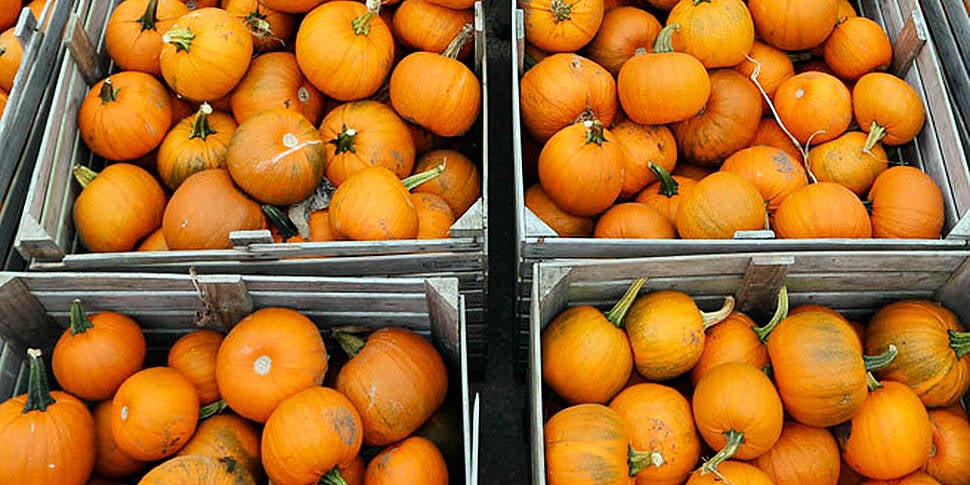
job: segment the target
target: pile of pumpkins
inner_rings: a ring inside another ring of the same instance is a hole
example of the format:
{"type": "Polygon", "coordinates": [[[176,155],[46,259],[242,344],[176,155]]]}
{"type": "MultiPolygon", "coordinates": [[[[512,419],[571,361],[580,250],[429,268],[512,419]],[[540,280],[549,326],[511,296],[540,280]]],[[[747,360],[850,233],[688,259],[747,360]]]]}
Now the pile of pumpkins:
{"type": "Polygon", "coordinates": [[[847,0],[576,0],[518,0],[525,16],[525,71],[520,81],[524,171],[527,175],[526,206],[562,237],[729,239],[738,231],[773,230],[777,238],[939,238],[944,221],[943,195],[934,180],[905,161],[889,162],[892,148],[910,142],[924,126],[925,109],[918,93],[903,80],[886,72],[893,60],[893,47],[885,31],[875,21],[858,16],[847,0]]]}
{"type": "Polygon", "coordinates": [[[459,416],[445,401],[449,377],[441,356],[431,343],[409,329],[389,327],[372,332],[365,340],[358,334],[333,332],[348,359],[331,359],[318,327],[303,314],[288,308],[266,308],[253,312],[225,334],[204,328],[184,335],[170,348],[166,366],[142,368],[146,353],[145,338],[138,324],[125,314],[108,312],[86,315],[77,299],[71,309],[71,325],[58,340],[50,357],[53,374],[62,390],[50,390],[41,350],[31,348],[28,392],[0,404],[0,479],[2,483],[74,485],[132,483],[143,485],[241,485],[265,483],[266,476],[276,485],[448,484],[449,472],[462,464],[459,416]]]}
{"type": "Polygon", "coordinates": [[[899,301],[880,308],[865,327],[824,306],[806,305],[788,310],[787,290],[782,288],[773,318],[762,327],[734,308],[730,297],[718,312],[702,313],[689,295],[672,289],[638,294],[645,280],[639,279],[608,313],[587,305],[570,307],[555,317],[541,333],[542,377],[556,397],[546,401],[544,431],[546,480],[550,485],[671,484],[793,485],[924,484],[965,485],[970,479],[970,423],[960,401],[970,386],[970,335],[951,311],[938,303],[918,300],[899,301]]]}
{"type": "Polygon", "coordinates": [[[48,0],[33,0],[25,4],[22,0],[2,0],[0,4],[0,116],[4,111],[17,73],[21,64],[23,53],[23,46],[15,35],[15,28],[21,14],[22,8],[26,7],[30,9],[35,19],[39,19],[48,0]]]}
{"type": "Polygon", "coordinates": [[[450,226],[481,196],[481,179],[476,163],[463,154],[470,146],[466,134],[480,116],[481,83],[467,65],[473,34],[473,0],[405,0],[390,8],[378,2],[299,0],[231,0],[182,3],[178,0],[124,0],[110,13],[105,32],[105,48],[119,70],[93,85],[78,110],[78,130],[87,147],[109,164],[100,174],[84,166],[75,166],[75,177],[83,188],[73,207],[73,219],[81,244],[91,252],[157,251],[231,248],[229,232],[273,228],[278,242],[448,238],[450,226]]]}

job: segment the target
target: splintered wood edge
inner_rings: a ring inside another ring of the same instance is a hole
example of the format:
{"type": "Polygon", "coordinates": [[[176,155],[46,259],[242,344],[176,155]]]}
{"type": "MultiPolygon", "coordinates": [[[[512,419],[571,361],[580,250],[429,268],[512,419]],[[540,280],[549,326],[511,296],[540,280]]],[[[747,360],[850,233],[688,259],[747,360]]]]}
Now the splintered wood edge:
{"type": "Polygon", "coordinates": [[[900,78],[904,78],[913,65],[915,60],[926,43],[928,38],[926,23],[921,10],[917,7],[913,9],[908,17],[893,46],[893,60],[889,72],[900,78]]]}
{"type": "Polygon", "coordinates": [[[756,309],[773,308],[778,293],[785,282],[786,277],[790,269],[795,263],[794,256],[757,256],[751,257],[743,276],[734,295],[739,309],[746,312],[756,309]]]}
{"type": "Polygon", "coordinates": [[[453,277],[426,278],[424,284],[431,327],[431,333],[434,340],[445,353],[444,357],[453,363],[461,364],[466,353],[463,343],[463,328],[464,312],[462,308],[463,297],[459,294],[458,279],[453,277]]]}
{"type": "Polygon", "coordinates": [[[87,85],[91,87],[106,76],[107,69],[97,51],[94,44],[83,27],[83,20],[75,13],[71,13],[66,29],[65,41],[78,70],[87,85]]]}

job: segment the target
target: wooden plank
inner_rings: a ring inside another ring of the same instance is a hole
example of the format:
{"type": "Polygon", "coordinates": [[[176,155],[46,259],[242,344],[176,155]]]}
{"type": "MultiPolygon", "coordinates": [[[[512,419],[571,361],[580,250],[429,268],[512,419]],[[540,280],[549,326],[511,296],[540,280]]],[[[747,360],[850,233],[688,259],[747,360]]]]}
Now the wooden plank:
{"type": "Polygon", "coordinates": [[[929,37],[924,19],[921,10],[913,9],[907,18],[906,22],[897,36],[893,46],[893,60],[889,72],[898,77],[904,78],[912,66],[916,58],[929,37]]]}
{"type": "Polygon", "coordinates": [[[96,50],[94,44],[81,25],[82,19],[76,14],[72,14],[67,25],[65,44],[70,52],[78,71],[87,85],[92,86],[106,77],[108,70],[101,57],[96,50]]]}
{"type": "MultiPolygon", "coordinates": [[[[192,281],[196,288],[201,306],[197,312],[196,325],[202,326],[217,324],[228,331],[238,322],[246,316],[253,312],[255,297],[251,297],[246,284],[240,276],[216,276],[208,275],[196,276],[193,272],[192,281]]],[[[299,306],[299,301],[292,301],[290,305],[299,306]]]]}
{"type": "Polygon", "coordinates": [[[16,275],[8,274],[0,274],[0,314],[3,318],[0,322],[0,339],[11,341],[20,342],[21,347],[28,345],[36,346],[44,350],[50,350],[61,332],[61,327],[57,327],[45,314],[45,309],[29,291],[16,275]]]}
{"type": "Polygon", "coordinates": [[[734,295],[739,310],[759,319],[764,318],[766,309],[773,308],[779,291],[784,286],[786,277],[795,260],[793,256],[755,256],[750,259],[744,275],[739,283],[734,295]]]}
{"type": "Polygon", "coordinates": [[[444,351],[444,356],[454,363],[461,363],[462,341],[465,332],[460,327],[459,317],[462,313],[459,308],[459,302],[458,281],[453,278],[438,278],[425,280],[425,303],[432,322],[433,341],[444,351]]]}

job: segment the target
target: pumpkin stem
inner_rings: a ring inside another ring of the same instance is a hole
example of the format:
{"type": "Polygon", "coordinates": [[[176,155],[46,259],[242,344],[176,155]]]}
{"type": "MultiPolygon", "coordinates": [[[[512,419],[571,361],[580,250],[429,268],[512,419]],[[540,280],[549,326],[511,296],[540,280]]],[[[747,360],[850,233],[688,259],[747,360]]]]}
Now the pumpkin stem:
{"type": "Polygon", "coordinates": [[[811,60],[813,56],[810,52],[806,52],[793,52],[787,54],[790,60],[794,63],[796,63],[811,60]]]}
{"type": "Polygon", "coordinates": [[[955,352],[958,360],[961,359],[970,352],[970,332],[959,332],[949,329],[948,331],[950,346],[955,352]]]}
{"type": "MultiPolygon", "coordinates": [[[[530,53],[526,52],[524,55],[524,70],[528,70],[535,66],[538,62],[530,53]]],[[[4,54],[0,50],[0,55],[4,54]]]]}
{"type": "Polygon", "coordinates": [[[630,445],[628,462],[629,468],[629,476],[634,477],[644,469],[650,466],[658,468],[666,463],[664,458],[659,451],[643,452],[636,450],[630,445]]]}
{"type": "Polygon", "coordinates": [[[354,128],[349,128],[344,124],[340,133],[333,139],[328,142],[336,146],[335,154],[341,154],[347,152],[356,153],[355,140],[357,132],[354,128]]]}
{"type": "Polygon", "coordinates": [[[367,0],[366,4],[367,8],[366,12],[352,21],[352,26],[356,35],[369,35],[371,20],[379,14],[381,3],[379,0],[367,0]]]}
{"type": "Polygon", "coordinates": [[[639,278],[634,281],[621,298],[613,307],[610,311],[605,314],[606,318],[618,328],[623,328],[623,321],[630,307],[639,293],[641,289],[648,279],[645,278],[639,278]]]}
{"type": "Polygon", "coordinates": [[[99,96],[103,105],[117,100],[117,96],[120,90],[114,87],[111,79],[109,76],[103,83],[99,92],[99,96]]]}
{"type": "Polygon", "coordinates": [[[218,133],[209,125],[208,118],[212,113],[213,111],[209,103],[203,102],[197,113],[194,121],[190,139],[201,138],[204,140],[210,135],[218,133]]]}
{"type": "Polygon", "coordinates": [[[647,163],[649,168],[660,182],[660,188],[659,193],[669,198],[678,195],[679,184],[667,170],[651,161],[647,163]]]}
{"type": "Polygon", "coordinates": [[[284,213],[276,207],[271,205],[265,204],[260,207],[269,220],[278,230],[283,241],[286,242],[291,238],[299,234],[298,229],[288,215],[284,213]]]}
{"type": "Polygon", "coordinates": [[[721,322],[729,317],[733,311],[735,306],[735,300],[733,296],[727,296],[721,308],[714,312],[701,312],[703,319],[705,330],[721,322]]]}
{"type": "Polygon", "coordinates": [[[1,45],[3,46],[0,46],[0,56],[1,56],[5,55],[7,51],[7,47],[5,45],[1,45]]]}
{"type": "Polygon", "coordinates": [[[41,350],[32,348],[27,351],[30,362],[27,398],[26,404],[22,412],[24,414],[33,411],[38,411],[45,412],[49,406],[56,402],[52,396],[48,385],[46,368],[43,360],[41,350]]]}
{"type": "Polygon", "coordinates": [[[93,325],[87,317],[85,313],[80,299],[74,299],[71,305],[70,314],[70,321],[71,335],[75,335],[84,333],[89,329],[93,328],[93,325]]]}
{"type": "Polygon", "coordinates": [[[199,414],[199,420],[204,420],[220,413],[229,407],[223,399],[219,399],[219,400],[201,407],[199,414]]]}
{"type": "Polygon", "coordinates": [[[894,359],[898,353],[897,347],[894,344],[890,344],[884,353],[874,356],[863,356],[865,367],[867,371],[872,371],[881,369],[889,365],[894,359]]]}
{"type": "Polygon", "coordinates": [[[339,471],[339,467],[334,467],[333,469],[322,477],[318,483],[318,485],[349,485],[342,477],[339,471]]]}
{"type": "Polygon", "coordinates": [[[696,6],[700,4],[701,3],[711,3],[712,0],[694,0],[693,5],[696,6]]]}
{"type": "Polygon", "coordinates": [[[452,59],[456,59],[464,47],[472,38],[473,27],[471,23],[466,23],[456,36],[451,41],[441,55],[452,59]]]}
{"type": "Polygon", "coordinates": [[[883,386],[876,378],[871,372],[867,372],[867,385],[870,392],[874,391],[879,388],[882,388],[883,386]]]}
{"type": "Polygon", "coordinates": [[[155,30],[157,19],[158,0],[149,0],[145,11],[142,16],[137,19],[141,27],[141,31],[155,30]]]}
{"type": "Polygon", "coordinates": [[[162,38],[163,42],[173,44],[176,48],[176,52],[182,51],[189,52],[193,39],[194,41],[195,36],[188,27],[182,29],[173,29],[163,34],[162,38]]]}
{"type": "Polygon", "coordinates": [[[345,332],[336,331],[332,334],[344,352],[351,358],[355,357],[364,347],[366,343],[364,340],[352,334],[345,332]]]}
{"type": "Polygon", "coordinates": [[[595,143],[600,146],[606,141],[604,133],[605,127],[597,120],[588,120],[583,122],[583,123],[587,130],[586,135],[586,144],[595,143]]]}
{"type": "Polygon", "coordinates": [[[249,31],[254,35],[258,37],[271,37],[273,34],[271,28],[271,24],[266,20],[267,16],[259,11],[259,4],[257,3],[255,10],[251,12],[245,17],[244,21],[249,31]]]}
{"type": "Polygon", "coordinates": [[[886,128],[880,125],[874,120],[870,124],[868,135],[863,150],[868,153],[871,153],[871,149],[885,137],[887,133],[886,128]]]}
{"type": "Polygon", "coordinates": [[[78,164],[76,164],[73,169],[73,174],[75,178],[82,187],[85,188],[98,176],[98,172],[96,172],[85,166],[78,164]]]}
{"type": "Polygon", "coordinates": [[[571,20],[571,9],[573,5],[560,0],[553,0],[550,6],[550,10],[554,17],[554,23],[559,23],[567,20],[571,20]]]}
{"type": "Polygon", "coordinates": [[[709,473],[719,474],[717,467],[719,464],[731,458],[737,451],[744,442],[744,433],[733,430],[730,430],[723,433],[727,439],[725,446],[716,454],[701,466],[701,475],[709,473]]]}
{"type": "Polygon", "coordinates": [[[420,185],[433,179],[440,175],[446,169],[446,161],[442,161],[439,165],[427,171],[412,175],[402,180],[402,183],[407,189],[409,191],[420,185]]]}
{"type": "Polygon", "coordinates": [[[656,53],[667,53],[674,52],[672,44],[672,36],[674,32],[679,32],[680,28],[680,24],[674,23],[663,28],[658,34],[655,41],[653,52],[656,53]]]}
{"type": "Polygon", "coordinates": [[[760,341],[764,344],[767,340],[769,335],[780,322],[787,317],[789,308],[788,290],[784,285],[779,291],[777,299],[777,306],[771,320],[765,325],[761,327],[756,327],[752,329],[758,336],[760,341]]]}

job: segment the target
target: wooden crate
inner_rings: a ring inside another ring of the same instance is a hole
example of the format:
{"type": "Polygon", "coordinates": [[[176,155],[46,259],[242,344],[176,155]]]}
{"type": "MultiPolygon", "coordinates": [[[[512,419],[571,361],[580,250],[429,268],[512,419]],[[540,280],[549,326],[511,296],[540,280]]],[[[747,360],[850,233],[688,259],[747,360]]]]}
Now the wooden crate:
{"type": "Polygon", "coordinates": [[[235,246],[229,250],[104,253],[86,253],[77,241],[71,211],[80,188],[73,180],[71,169],[77,161],[99,170],[106,162],[91,154],[78,133],[76,119],[79,106],[90,87],[108,73],[110,61],[103,45],[104,26],[117,0],[91,0],[90,9],[72,19],[66,34],[73,55],[64,57],[37,165],[33,172],[15,243],[18,250],[29,262],[31,271],[114,271],[187,273],[190,266],[202,273],[232,273],[290,275],[360,276],[453,276],[459,278],[461,290],[467,299],[471,366],[477,370],[483,369],[487,338],[484,315],[487,283],[487,188],[488,184],[487,109],[487,80],[483,4],[478,2],[475,9],[475,67],[483,86],[482,116],[472,129],[475,139],[466,154],[481,165],[483,196],[452,225],[450,238],[437,240],[312,242],[293,244],[274,243],[268,231],[240,231],[230,236],[235,246]]]}
{"type": "Polygon", "coordinates": [[[964,149],[970,155],[970,60],[970,5],[964,0],[923,0],[921,4],[926,18],[927,28],[939,52],[949,94],[952,100],[964,149]]]}
{"type": "Polygon", "coordinates": [[[69,324],[69,307],[74,298],[81,298],[87,311],[119,311],[134,318],[142,327],[148,346],[146,365],[165,365],[168,348],[182,335],[199,328],[197,314],[203,307],[202,292],[214,317],[205,327],[226,330],[255,309],[274,306],[294,308],[310,318],[322,329],[340,325],[361,325],[374,328],[396,326],[411,328],[432,340],[441,352],[449,368],[449,399],[456,399],[462,411],[465,452],[465,477],[452,477],[453,482],[477,484],[478,396],[472,402],[469,390],[464,304],[455,278],[435,278],[423,279],[280,277],[224,275],[203,275],[196,277],[161,274],[0,273],[0,307],[4,310],[0,320],[0,401],[26,391],[27,369],[26,348],[40,347],[48,357],[58,337],[69,324]]]}
{"type": "Polygon", "coordinates": [[[734,295],[741,309],[773,309],[776,295],[782,285],[787,285],[791,306],[813,303],[833,308],[852,320],[864,322],[878,309],[892,302],[904,299],[929,299],[941,302],[957,313],[965,325],[970,323],[970,251],[907,251],[903,252],[820,252],[752,253],[725,255],[699,255],[582,262],[545,262],[534,265],[529,351],[530,419],[532,446],[532,484],[545,485],[543,426],[548,416],[543,415],[543,400],[549,391],[542,383],[540,337],[541,331],[558,313],[571,306],[588,304],[607,309],[623,294],[634,278],[649,278],[642,292],[675,289],[690,294],[704,311],[719,308],[725,296],[734,295]]]}
{"type": "MultiPolygon", "coordinates": [[[[903,159],[925,171],[941,188],[944,198],[945,211],[944,238],[931,240],[845,239],[814,239],[802,240],[762,239],[763,234],[754,234],[755,240],[743,235],[731,240],[660,240],[560,238],[525,206],[523,163],[520,140],[524,137],[520,121],[518,82],[513,82],[513,154],[514,158],[517,246],[517,304],[516,309],[517,361],[524,363],[527,356],[532,266],[538,261],[642,257],[653,256],[781,251],[843,251],[956,250],[967,248],[970,237],[970,171],[967,164],[968,154],[963,150],[950,96],[947,91],[937,46],[927,33],[923,11],[917,0],[862,0],[857,3],[860,13],[882,25],[895,45],[923,45],[919,50],[897,48],[893,66],[910,66],[902,77],[919,93],[927,109],[926,125],[915,141],[900,148],[903,159]],[[906,52],[916,53],[915,58],[908,62],[906,52]]],[[[513,41],[513,74],[517,80],[521,75],[524,47],[524,31],[522,13],[513,6],[512,17],[516,37],[513,41]]]]}

